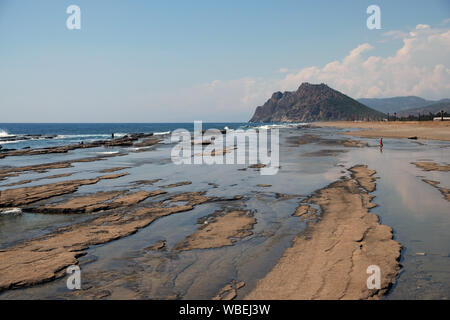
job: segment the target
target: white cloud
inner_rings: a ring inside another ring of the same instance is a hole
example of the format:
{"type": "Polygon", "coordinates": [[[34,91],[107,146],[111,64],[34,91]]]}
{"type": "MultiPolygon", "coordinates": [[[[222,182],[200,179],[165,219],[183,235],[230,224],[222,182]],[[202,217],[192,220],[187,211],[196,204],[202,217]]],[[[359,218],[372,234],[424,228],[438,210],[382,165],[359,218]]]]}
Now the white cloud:
{"type": "Polygon", "coordinates": [[[404,95],[417,95],[432,98],[450,97],[450,30],[434,30],[427,25],[417,25],[416,29],[403,39],[403,45],[394,55],[386,57],[364,55],[374,48],[368,44],[363,44],[354,49],[341,61],[336,61],[329,63],[322,68],[316,67],[305,68],[294,74],[287,75],[283,82],[283,87],[292,89],[300,83],[306,81],[316,83],[324,82],[337,89],[353,97],[384,97],[404,95]]]}
{"type": "MultiPolygon", "coordinates": [[[[210,112],[212,108],[217,112],[224,111],[238,115],[249,116],[253,113],[255,107],[265,102],[274,91],[296,90],[302,82],[319,83],[324,83],[354,98],[367,97],[386,97],[410,95],[415,95],[430,99],[438,99],[450,96],[450,29],[434,29],[427,25],[419,24],[411,33],[401,33],[404,45],[391,56],[384,57],[368,54],[374,49],[369,43],[364,43],[351,50],[347,56],[340,60],[332,61],[322,67],[312,66],[304,68],[297,72],[286,73],[282,78],[274,79],[268,79],[247,77],[240,79],[224,81],[217,80],[185,90],[179,94],[171,104],[187,106],[202,112],[210,112]]],[[[390,36],[399,36],[399,32],[395,31],[390,36]]]]}
{"type": "Polygon", "coordinates": [[[281,73],[288,73],[289,71],[289,69],[287,68],[280,68],[279,71],[281,73]]]}
{"type": "Polygon", "coordinates": [[[418,24],[416,27],[416,29],[420,30],[421,29],[430,29],[430,26],[425,24],[418,24]]]}

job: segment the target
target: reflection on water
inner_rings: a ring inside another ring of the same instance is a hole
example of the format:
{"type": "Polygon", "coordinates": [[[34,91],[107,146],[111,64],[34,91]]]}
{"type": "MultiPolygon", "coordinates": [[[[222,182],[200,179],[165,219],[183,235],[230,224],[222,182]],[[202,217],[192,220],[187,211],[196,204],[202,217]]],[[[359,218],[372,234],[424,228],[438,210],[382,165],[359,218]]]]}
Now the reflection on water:
{"type": "Polygon", "coordinates": [[[444,186],[450,184],[450,172],[426,172],[415,167],[411,162],[426,158],[439,162],[445,162],[449,157],[449,152],[447,148],[439,148],[440,143],[429,142],[424,146],[418,146],[405,140],[385,139],[383,154],[369,149],[356,150],[349,155],[344,155],[347,165],[358,163],[366,163],[370,168],[375,169],[379,178],[374,200],[379,206],[371,210],[380,216],[382,223],[390,226],[394,229],[395,239],[404,246],[401,262],[403,268],[396,284],[386,299],[441,299],[450,297],[450,232],[450,204],[437,189],[423,182],[423,178],[441,181],[444,186]]]}
{"type": "MultiPolygon", "coordinates": [[[[273,266],[296,235],[304,230],[305,225],[297,218],[291,216],[299,202],[314,191],[327,185],[346,173],[343,168],[362,163],[377,171],[378,182],[374,202],[378,204],[372,211],[380,216],[383,223],[394,228],[396,238],[404,247],[401,263],[404,268],[388,299],[442,298],[450,296],[449,204],[437,189],[423,182],[422,178],[440,181],[443,188],[450,185],[450,173],[423,172],[409,162],[427,158],[444,163],[449,154],[449,148],[440,148],[441,142],[426,142],[424,146],[406,140],[384,139],[382,153],[375,139],[364,140],[371,146],[364,148],[345,148],[341,146],[310,144],[295,146],[285,143],[286,138],[293,135],[312,134],[327,138],[343,138],[334,128],[281,129],[280,170],[276,176],[263,176],[255,169],[238,170],[248,166],[242,165],[188,165],[174,166],[170,161],[170,144],[160,145],[151,151],[135,153],[91,163],[78,163],[63,172],[73,172],[74,179],[97,176],[104,167],[132,166],[125,170],[129,175],[116,180],[103,180],[96,184],[79,187],[77,194],[108,190],[153,190],[162,185],[189,180],[192,184],[175,188],[168,192],[207,191],[208,196],[227,197],[242,195],[244,200],[216,202],[200,205],[193,210],[161,218],[135,234],[128,237],[89,249],[86,257],[80,260],[92,263],[82,264],[83,286],[90,289],[77,294],[67,291],[64,278],[32,288],[4,292],[0,298],[90,298],[94,297],[125,298],[164,298],[209,299],[231,280],[245,281],[246,285],[238,292],[238,298],[244,297],[273,266]],[[232,246],[213,249],[172,252],[173,246],[197,230],[197,219],[224,208],[251,209],[257,220],[252,236],[239,240],[232,246]],[[146,249],[159,240],[166,240],[166,251],[154,252],[146,249]],[[163,179],[154,185],[134,185],[134,180],[163,179]],[[319,152],[324,149],[349,151],[332,156],[319,152]],[[256,184],[270,184],[269,188],[257,188],[256,184]],[[305,157],[305,153],[318,155],[305,157]]],[[[49,232],[56,226],[79,221],[87,216],[35,215],[25,214],[15,217],[0,217],[0,246],[49,232]]],[[[49,156],[48,163],[68,157],[79,158],[87,155],[77,149],[73,154],[49,156]]],[[[33,178],[54,173],[30,174],[33,178]]],[[[14,179],[23,180],[23,176],[14,179]]]]}
{"type": "Polygon", "coordinates": [[[59,227],[76,222],[80,222],[86,218],[75,215],[57,215],[35,214],[24,212],[21,214],[5,214],[4,216],[0,216],[0,249],[10,246],[17,242],[22,241],[25,239],[30,239],[52,231],[59,227]]]}

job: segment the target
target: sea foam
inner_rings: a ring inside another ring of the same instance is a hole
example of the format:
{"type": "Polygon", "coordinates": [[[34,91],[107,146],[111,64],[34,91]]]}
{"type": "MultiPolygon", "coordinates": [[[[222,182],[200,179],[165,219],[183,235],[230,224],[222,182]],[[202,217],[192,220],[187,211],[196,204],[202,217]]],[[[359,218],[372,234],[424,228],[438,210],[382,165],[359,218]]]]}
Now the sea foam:
{"type": "Polygon", "coordinates": [[[9,134],[6,130],[0,129],[0,137],[9,137],[14,135],[9,134]]]}

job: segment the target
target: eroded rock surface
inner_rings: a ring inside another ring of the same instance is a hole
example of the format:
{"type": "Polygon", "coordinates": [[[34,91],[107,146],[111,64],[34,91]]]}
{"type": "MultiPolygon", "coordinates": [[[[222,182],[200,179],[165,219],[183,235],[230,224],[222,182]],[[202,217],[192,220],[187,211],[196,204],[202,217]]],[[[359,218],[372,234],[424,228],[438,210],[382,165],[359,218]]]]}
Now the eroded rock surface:
{"type": "Polygon", "coordinates": [[[113,167],[115,168],[110,168],[104,169],[99,172],[103,173],[110,173],[123,170],[131,168],[129,167],[113,167]]]}
{"type": "Polygon", "coordinates": [[[219,292],[213,299],[214,300],[233,300],[237,295],[237,290],[245,286],[245,282],[243,281],[232,281],[232,282],[224,286],[219,292]]]}
{"type": "Polygon", "coordinates": [[[450,164],[440,165],[434,162],[426,162],[420,161],[418,162],[412,162],[416,167],[420,168],[425,171],[442,171],[446,172],[450,171],[450,164]]]}
{"type": "Polygon", "coordinates": [[[11,189],[0,191],[0,207],[18,207],[28,205],[32,203],[53,197],[75,192],[80,186],[94,184],[105,179],[115,179],[126,175],[129,173],[118,173],[120,174],[105,175],[90,179],[71,180],[49,184],[36,186],[11,189]]]}
{"type": "Polygon", "coordinates": [[[1,186],[3,187],[8,187],[26,184],[36,181],[47,179],[54,179],[63,177],[67,177],[72,175],[72,173],[67,173],[63,174],[59,174],[55,175],[47,176],[40,178],[33,179],[21,180],[17,182],[7,184],[1,186]]]}
{"type": "Polygon", "coordinates": [[[0,250],[0,291],[10,289],[34,285],[60,277],[65,274],[65,268],[78,262],[77,258],[85,255],[85,250],[90,246],[104,243],[127,236],[148,225],[157,219],[172,214],[192,210],[195,206],[210,200],[201,192],[193,192],[177,195],[156,203],[149,207],[144,207],[133,210],[114,211],[83,223],[61,228],[50,234],[30,240],[15,246],[0,250]],[[182,205],[171,205],[172,202],[176,202],[180,199],[184,199],[187,203],[182,205]]]}
{"type": "Polygon", "coordinates": [[[439,186],[440,182],[439,181],[435,181],[426,179],[421,179],[425,182],[429,184],[439,190],[447,201],[450,201],[450,189],[449,189],[442,187],[439,186]]]}
{"type": "Polygon", "coordinates": [[[219,211],[205,219],[201,219],[199,229],[173,248],[177,251],[199,249],[216,248],[233,245],[235,239],[242,238],[251,235],[253,226],[256,222],[256,220],[250,212],[241,210],[231,210],[233,211],[223,212],[219,211]]]}
{"type": "Polygon", "coordinates": [[[288,248],[275,266],[263,279],[259,280],[255,289],[249,293],[246,299],[360,299],[377,298],[386,293],[394,281],[400,267],[398,261],[400,257],[401,245],[392,239],[393,235],[391,227],[379,224],[379,217],[368,212],[371,199],[367,191],[374,190],[375,180],[372,176],[375,172],[364,166],[357,166],[350,169],[353,174],[351,179],[347,178],[338,181],[316,192],[309,200],[321,207],[322,213],[318,222],[309,224],[306,232],[294,239],[292,247],[288,248]],[[381,289],[368,289],[366,280],[369,276],[366,272],[367,268],[372,265],[379,266],[381,271],[381,289]]]}
{"type": "Polygon", "coordinates": [[[173,188],[185,185],[189,185],[193,183],[190,181],[183,181],[175,183],[162,186],[160,187],[163,188],[173,188]]]}
{"type": "Polygon", "coordinates": [[[166,193],[165,191],[160,190],[156,190],[152,192],[142,191],[126,194],[126,191],[116,191],[100,192],[88,195],[70,198],[66,201],[54,204],[44,205],[36,207],[28,207],[26,211],[33,212],[59,214],[90,213],[102,210],[109,210],[121,207],[128,207],[136,204],[150,197],[151,197],[166,193]]]}
{"type": "Polygon", "coordinates": [[[16,167],[12,167],[0,169],[0,180],[13,176],[17,176],[22,173],[31,171],[39,173],[44,173],[51,169],[55,169],[68,168],[72,167],[72,163],[84,163],[89,162],[100,161],[113,156],[120,156],[126,154],[120,153],[112,155],[106,155],[94,157],[90,157],[71,160],[65,161],[32,165],[16,167]]]}

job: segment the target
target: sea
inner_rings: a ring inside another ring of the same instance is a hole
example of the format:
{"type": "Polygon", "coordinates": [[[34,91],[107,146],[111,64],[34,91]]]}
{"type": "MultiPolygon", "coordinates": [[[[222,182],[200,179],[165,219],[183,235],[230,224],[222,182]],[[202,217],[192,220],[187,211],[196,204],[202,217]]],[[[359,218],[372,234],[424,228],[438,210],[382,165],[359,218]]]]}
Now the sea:
{"type": "MultiPolygon", "coordinates": [[[[4,149],[45,148],[71,144],[85,143],[97,140],[110,139],[113,133],[115,138],[119,138],[131,133],[154,133],[154,135],[166,135],[177,129],[185,129],[192,132],[194,129],[194,122],[189,123],[0,123],[0,144],[4,149]]],[[[206,123],[202,123],[202,129],[229,129],[233,130],[240,129],[246,129],[254,127],[262,127],[287,126],[284,124],[263,124],[265,123],[251,124],[243,122],[221,123],[219,122],[215,123],[210,122],[206,123]]],[[[293,126],[297,124],[289,124],[293,126]]]]}

